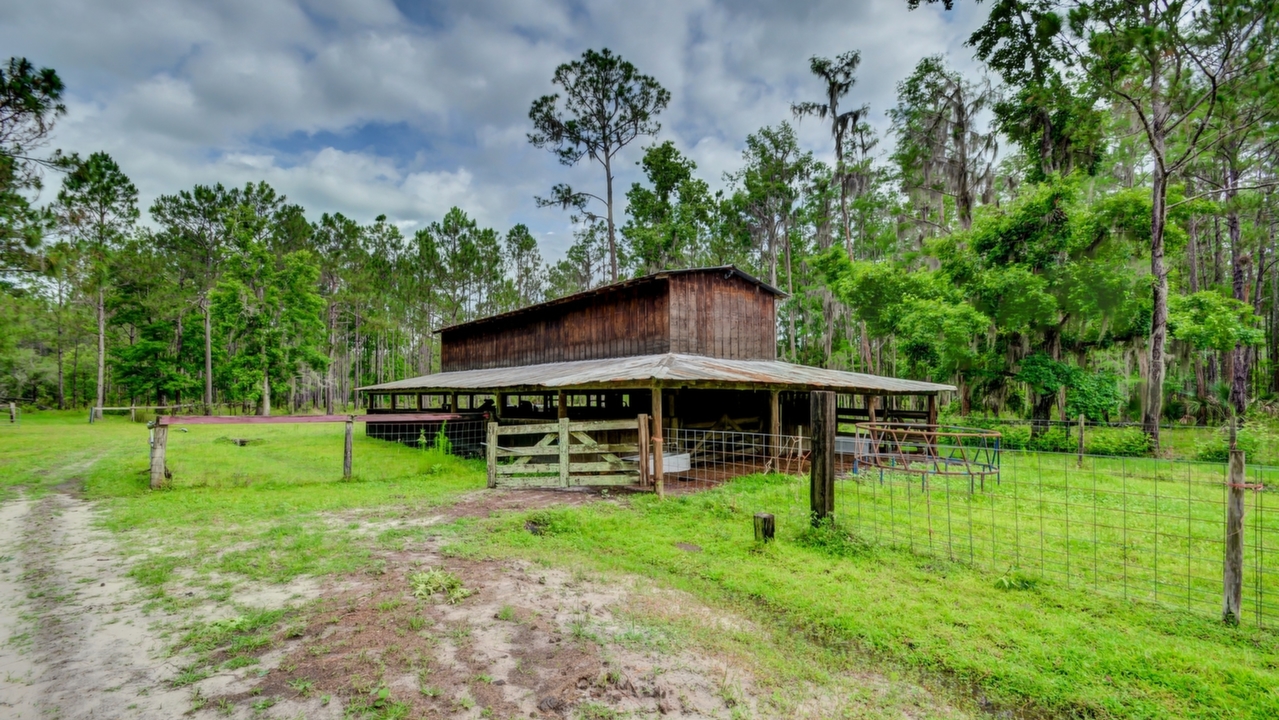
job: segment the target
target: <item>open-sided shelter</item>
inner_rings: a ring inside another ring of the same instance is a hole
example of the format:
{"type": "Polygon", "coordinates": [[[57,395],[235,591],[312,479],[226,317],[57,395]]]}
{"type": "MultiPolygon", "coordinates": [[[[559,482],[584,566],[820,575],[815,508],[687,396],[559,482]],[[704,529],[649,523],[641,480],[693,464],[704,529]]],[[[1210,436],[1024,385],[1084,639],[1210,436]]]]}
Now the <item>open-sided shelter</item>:
{"type": "MultiPolygon", "coordinates": [[[[363,388],[370,414],[439,409],[457,413],[486,413],[500,424],[541,423],[564,417],[574,420],[635,419],[640,413],[662,418],[655,431],[684,428],[803,435],[809,420],[808,392],[825,389],[839,394],[839,421],[906,421],[936,425],[938,394],[953,386],[798,365],[777,359],[777,304],[786,294],[732,266],[658,272],[520,309],[440,329],[442,372],[363,388]]],[[[375,422],[369,421],[369,434],[378,435],[375,422]]]]}

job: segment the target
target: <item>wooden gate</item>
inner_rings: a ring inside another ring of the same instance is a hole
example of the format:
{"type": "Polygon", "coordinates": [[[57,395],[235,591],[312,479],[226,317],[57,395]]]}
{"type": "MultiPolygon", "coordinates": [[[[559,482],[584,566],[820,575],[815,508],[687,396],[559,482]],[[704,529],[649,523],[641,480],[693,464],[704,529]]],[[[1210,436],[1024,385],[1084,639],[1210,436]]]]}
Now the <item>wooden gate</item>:
{"type": "Polygon", "coordinates": [[[647,478],[647,416],[641,415],[634,420],[571,422],[565,417],[554,423],[503,426],[489,423],[487,435],[488,487],[516,488],[603,485],[645,485],[647,478]]]}

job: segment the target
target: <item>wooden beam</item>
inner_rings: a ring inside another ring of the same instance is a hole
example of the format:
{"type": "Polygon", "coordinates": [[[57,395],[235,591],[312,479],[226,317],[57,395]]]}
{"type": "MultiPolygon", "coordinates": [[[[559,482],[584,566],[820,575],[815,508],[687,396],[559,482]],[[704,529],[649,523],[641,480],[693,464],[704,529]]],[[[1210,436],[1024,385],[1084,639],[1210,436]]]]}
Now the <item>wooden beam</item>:
{"type": "Polygon", "coordinates": [[[927,410],[927,424],[931,426],[936,426],[938,422],[938,408],[936,395],[932,396],[928,396],[927,401],[928,405],[927,410]]]}
{"type": "Polygon", "coordinates": [[[486,451],[487,457],[487,484],[490,489],[496,487],[497,469],[498,435],[497,433],[498,423],[490,422],[487,426],[486,451]]]}
{"type": "Polygon", "coordinates": [[[558,463],[560,487],[568,487],[569,482],[570,464],[569,446],[570,440],[569,420],[566,418],[560,418],[558,425],[559,431],[558,440],[559,444],[558,449],[558,463]]]}
{"type": "Polygon", "coordinates": [[[462,415],[449,413],[377,413],[365,415],[320,415],[264,416],[163,416],[158,419],[158,425],[279,424],[306,423],[329,423],[353,421],[358,422],[427,422],[461,420],[465,419],[462,415]]]}
{"type": "Polygon", "coordinates": [[[662,389],[655,386],[652,390],[652,431],[650,435],[650,442],[653,448],[653,475],[655,491],[659,498],[664,496],[664,476],[663,465],[664,459],[663,428],[662,389]]]}
{"type": "Polygon", "coordinates": [[[776,473],[780,452],[780,446],[781,424],[779,390],[769,390],[769,450],[772,469],[776,473]]]}
{"type": "Polygon", "coordinates": [[[353,454],[353,420],[348,419],[345,425],[344,450],[343,473],[343,477],[348,479],[352,476],[353,454]]]}
{"type": "Polygon", "coordinates": [[[557,394],[557,418],[568,418],[567,396],[564,390],[560,390],[557,394]]]}

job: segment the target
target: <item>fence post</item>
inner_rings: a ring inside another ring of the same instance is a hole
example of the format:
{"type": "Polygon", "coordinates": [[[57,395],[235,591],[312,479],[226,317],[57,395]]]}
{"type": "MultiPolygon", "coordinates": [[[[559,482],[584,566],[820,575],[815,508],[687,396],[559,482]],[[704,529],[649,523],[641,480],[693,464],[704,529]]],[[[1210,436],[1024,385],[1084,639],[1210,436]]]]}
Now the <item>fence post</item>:
{"type": "Polygon", "coordinates": [[[650,435],[650,443],[653,448],[653,463],[652,470],[655,492],[659,498],[664,497],[664,450],[662,420],[663,422],[662,391],[661,387],[654,387],[652,391],[652,431],[650,435]]]}
{"type": "Polygon", "coordinates": [[[569,419],[566,417],[559,419],[559,478],[561,487],[568,487],[570,474],[570,456],[569,449],[570,445],[569,424],[569,419]]]}
{"type": "Polygon", "coordinates": [[[1242,596],[1244,495],[1246,474],[1245,469],[1245,460],[1243,451],[1232,449],[1229,454],[1228,494],[1223,583],[1223,622],[1230,625],[1238,625],[1241,615],[1242,596]]]}
{"type": "Polygon", "coordinates": [[[780,445],[781,425],[779,391],[775,389],[770,391],[770,399],[769,440],[768,438],[769,449],[770,471],[776,473],[780,472],[779,466],[780,462],[780,445]]]}
{"type": "Polygon", "coordinates": [[[345,423],[344,448],[343,477],[348,480],[352,474],[353,460],[353,420],[350,417],[345,423]]]}
{"type": "Polygon", "coordinates": [[[836,409],[835,393],[827,391],[812,391],[810,395],[811,450],[810,461],[810,500],[812,525],[817,526],[826,518],[830,517],[834,508],[834,496],[836,409]]]}
{"type": "Polygon", "coordinates": [[[649,415],[640,413],[637,418],[639,470],[639,483],[642,488],[650,485],[651,479],[649,471],[651,447],[649,440],[649,415]]]}
{"type": "Polygon", "coordinates": [[[498,423],[494,422],[490,422],[487,426],[486,451],[487,463],[487,486],[495,489],[497,477],[496,471],[497,463],[498,437],[498,423]]]}
{"type": "Polygon", "coordinates": [[[1078,417],[1078,433],[1077,456],[1077,467],[1082,469],[1083,461],[1083,457],[1085,453],[1085,415],[1081,413],[1078,417]]]}
{"type": "Polygon", "coordinates": [[[161,489],[165,484],[167,472],[166,465],[167,425],[157,423],[154,429],[154,434],[150,456],[150,488],[154,490],[161,489]]]}
{"type": "Polygon", "coordinates": [[[8,402],[9,410],[10,423],[12,424],[17,422],[17,416],[16,403],[12,402],[8,402]]]}

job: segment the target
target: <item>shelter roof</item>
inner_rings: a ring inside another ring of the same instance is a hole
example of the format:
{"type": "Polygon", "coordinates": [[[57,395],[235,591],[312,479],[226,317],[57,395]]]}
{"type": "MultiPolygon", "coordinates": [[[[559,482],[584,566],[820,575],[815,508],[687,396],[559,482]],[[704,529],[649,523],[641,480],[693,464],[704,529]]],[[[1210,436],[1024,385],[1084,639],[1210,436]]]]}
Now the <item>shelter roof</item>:
{"type": "Polygon", "coordinates": [[[667,387],[804,390],[828,390],[847,393],[882,395],[925,395],[955,390],[955,386],[813,367],[772,360],[736,360],[671,353],[617,358],[588,360],[440,373],[358,388],[362,391],[384,392],[443,391],[538,391],[660,386],[667,387]]]}
{"type": "Polygon", "coordinates": [[[506,320],[589,299],[620,290],[649,283],[672,276],[691,274],[703,274],[720,273],[727,277],[736,277],[755,285],[765,291],[782,298],[787,297],[786,293],[743,271],[732,265],[661,271],[640,277],[620,281],[577,293],[510,311],[436,329],[435,333],[457,330],[506,320]]]}

